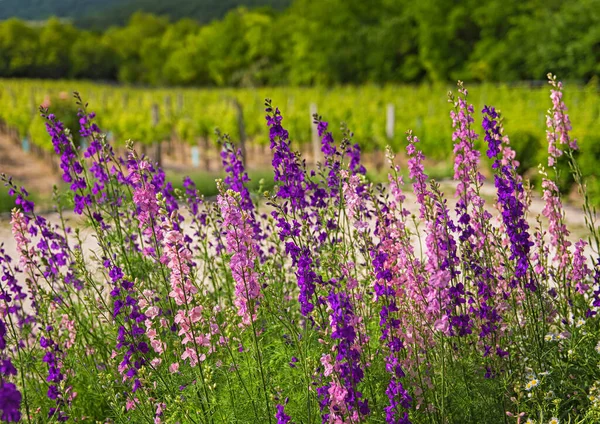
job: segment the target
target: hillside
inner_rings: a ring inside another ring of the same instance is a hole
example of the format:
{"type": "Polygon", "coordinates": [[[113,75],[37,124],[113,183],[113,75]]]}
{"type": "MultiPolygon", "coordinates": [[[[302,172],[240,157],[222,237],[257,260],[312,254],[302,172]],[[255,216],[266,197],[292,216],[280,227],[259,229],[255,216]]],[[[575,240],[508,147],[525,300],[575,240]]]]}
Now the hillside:
{"type": "Polygon", "coordinates": [[[85,16],[101,12],[120,3],[120,0],[0,0],[0,19],[7,19],[13,17],[29,20],[42,20],[52,16],[57,16],[63,18],[69,18],[76,19],[85,16]]]}
{"type": "Polygon", "coordinates": [[[0,0],[0,20],[16,17],[28,20],[42,20],[52,16],[71,19],[80,27],[101,29],[113,25],[124,25],[133,13],[139,10],[155,14],[168,16],[173,20],[185,17],[194,19],[204,23],[221,18],[231,9],[240,6],[245,6],[250,8],[268,6],[281,9],[290,4],[292,0],[172,0],[168,2],[161,0],[0,0]]]}
{"type": "Polygon", "coordinates": [[[291,3],[291,0],[174,0],[167,2],[163,0],[128,0],[109,7],[102,7],[98,9],[98,13],[91,14],[77,20],[77,24],[81,27],[101,29],[111,25],[124,25],[133,13],[140,10],[145,12],[167,16],[172,20],[177,20],[183,18],[191,18],[203,23],[207,23],[213,20],[222,18],[230,10],[240,6],[251,8],[268,6],[281,10],[291,3]]]}

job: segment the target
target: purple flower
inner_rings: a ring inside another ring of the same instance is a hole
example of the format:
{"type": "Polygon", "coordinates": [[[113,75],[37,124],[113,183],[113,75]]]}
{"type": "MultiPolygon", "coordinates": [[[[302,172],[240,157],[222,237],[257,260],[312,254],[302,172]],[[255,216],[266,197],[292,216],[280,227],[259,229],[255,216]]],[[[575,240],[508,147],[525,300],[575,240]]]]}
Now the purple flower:
{"type": "MultiPolygon", "coordinates": [[[[515,261],[515,277],[520,280],[525,279],[529,265],[529,253],[533,243],[528,232],[529,226],[525,218],[525,206],[521,200],[524,189],[521,181],[516,179],[516,170],[510,165],[502,165],[500,146],[502,138],[501,129],[498,122],[499,116],[494,108],[486,106],[482,111],[484,116],[482,125],[486,133],[485,140],[489,143],[488,156],[495,159],[493,167],[496,171],[495,180],[498,196],[498,203],[501,209],[502,219],[510,242],[511,252],[510,260],[515,261]]],[[[531,290],[535,288],[527,283],[531,290]]]]}
{"type": "Polygon", "coordinates": [[[21,418],[20,408],[22,397],[21,393],[17,389],[15,384],[0,380],[0,420],[8,422],[18,422],[21,418]]]}
{"type": "Polygon", "coordinates": [[[51,136],[54,149],[57,154],[60,155],[60,167],[63,172],[63,180],[68,183],[71,183],[70,188],[75,193],[74,200],[75,205],[74,209],[75,213],[82,214],[87,205],[91,205],[92,201],[91,196],[83,193],[87,186],[86,180],[81,175],[84,169],[80,161],[76,150],[71,140],[67,134],[64,124],[58,120],[54,114],[48,114],[44,109],[42,116],[47,120],[46,125],[47,133],[51,136]]]}
{"type": "Polygon", "coordinates": [[[354,411],[363,416],[369,415],[370,411],[367,400],[364,400],[362,394],[357,388],[364,378],[364,371],[362,367],[360,353],[356,346],[357,333],[353,324],[356,320],[353,307],[347,294],[343,292],[336,293],[336,289],[332,289],[327,298],[327,302],[331,310],[330,321],[332,329],[331,338],[337,342],[335,350],[335,368],[339,370],[339,381],[330,382],[319,388],[317,392],[321,399],[320,406],[323,416],[323,423],[327,422],[331,414],[337,414],[341,406],[348,411],[354,411]]]}
{"type": "Polygon", "coordinates": [[[284,405],[280,404],[276,406],[277,412],[276,411],[275,417],[277,420],[277,424],[288,424],[292,418],[284,412],[284,405]]]}
{"type": "Polygon", "coordinates": [[[13,375],[13,376],[17,375],[17,371],[16,369],[9,358],[1,361],[0,362],[0,375],[8,376],[13,375]]]}
{"type": "Polygon", "coordinates": [[[279,198],[290,201],[292,208],[299,210],[305,208],[308,204],[306,198],[306,187],[305,172],[296,155],[291,149],[288,131],[283,128],[281,124],[283,118],[278,108],[273,109],[269,100],[266,105],[267,116],[266,117],[268,127],[269,125],[270,146],[273,153],[272,165],[274,169],[274,181],[280,183],[276,194],[279,198]]]}

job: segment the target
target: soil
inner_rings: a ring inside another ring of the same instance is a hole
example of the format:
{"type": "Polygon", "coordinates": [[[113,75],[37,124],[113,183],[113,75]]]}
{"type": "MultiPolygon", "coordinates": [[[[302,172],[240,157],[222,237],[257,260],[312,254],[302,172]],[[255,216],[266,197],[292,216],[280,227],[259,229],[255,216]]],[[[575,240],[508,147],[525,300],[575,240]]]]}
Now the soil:
{"type": "Polygon", "coordinates": [[[49,162],[39,158],[34,154],[23,150],[20,142],[16,137],[6,134],[0,134],[0,172],[12,177],[19,184],[24,186],[30,191],[45,197],[51,195],[53,186],[60,182],[60,178],[54,170],[49,162]]]}

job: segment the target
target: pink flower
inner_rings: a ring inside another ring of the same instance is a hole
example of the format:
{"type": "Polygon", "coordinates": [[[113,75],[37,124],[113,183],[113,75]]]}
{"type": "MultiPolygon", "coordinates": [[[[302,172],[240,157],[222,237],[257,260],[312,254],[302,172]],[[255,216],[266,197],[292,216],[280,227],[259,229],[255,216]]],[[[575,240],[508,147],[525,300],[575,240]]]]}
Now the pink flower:
{"type": "Polygon", "coordinates": [[[332,355],[328,354],[327,355],[323,355],[320,360],[322,365],[324,366],[324,376],[328,376],[332,374],[333,372],[333,366],[331,362],[331,356],[332,355]]]}
{"type": "Polygon", "coordinates": [[[137,404],[139,404],[139,400],[137,397],[133,399],[128,399],[126,402],[126,410],[128,411],[132,410],[136,408],[137,404]]]}
{"type": "Polygon", "coordinates": [[[262,297],[258,280],[258,275],[255,270],[255,263],[259,249],[257,242],[254,236],[254,230],[252,226],[251,218],[248,213],[240,208],[232,190],[221,192],[217,200],[223,219],[223,224],[226,230],[226,242],[227,252],[233,254],[230,260],[230,267],[235,284],[235,304],[238,308],[238,315],[242,317],[242,325],[249,325],[256,317],[256,301],[262,297]]]}
{"type": "Polygon", "coordinates": [[[445,314],[441,319],[439,319],[435,322],[434,327],[436,330],[441,332],[447,335],[451,335],[450,334],[449,328],[450,330],[448,318],[445,314]]]}

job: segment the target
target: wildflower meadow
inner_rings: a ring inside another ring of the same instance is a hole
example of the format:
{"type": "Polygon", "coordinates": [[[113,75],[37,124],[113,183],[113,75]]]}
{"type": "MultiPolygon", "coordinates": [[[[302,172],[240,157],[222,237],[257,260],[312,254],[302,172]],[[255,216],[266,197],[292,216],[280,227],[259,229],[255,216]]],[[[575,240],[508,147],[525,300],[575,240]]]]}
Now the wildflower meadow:
{"type": "Polygon", "coordinates": [[[551,75],[546,119],[547,161],[539,166],[541,187],[534,187],[517,173],[516,155],[503,128],[502,105],[472,105],[462,82],[448,97],[448,125],[453,128],[454,196],[426,175],[419,134],[408,130],[402,152],[386,151],[390,166],[387,184],[370,182],[351,128],[342,125],[342,139],[334,140],[327,118],[315,115],[323,160],[313,169],[297,151],[286,128],[285,111],[266,99],[265,108],[275,188],[251,193],[241,151],[226,134],[219,134],[225,178],[215,182],[219,195],[205,199],[187,177],[181,189],[174,189],[161,168],[136,150],[136,144],[128,140],[126,157],[118,157],[84,101],[76,93],[80,144],[50,109],[40,110],[69,191],[55,190],[53,219],[40,215],[25,188],[2,176],[16,204],[10,223],[18,254],[12,258],[4,246],[0,248],[0,418],[4,422],[181,423],[357,424],[458,423],[599,423],[600,415],[600,234],[577,159],[580,153],[571,128],[561,82],[551,75]],[[587,229],[585,239],[575,240],[566,225],[559,181],[568,169],[579,189],[587,229]],[[495,197],[484,196],[481,160],[492,163],[495,197]],[[529,206],[539,190],[545,206],[538,215],[529,206]]]}

